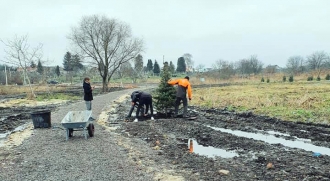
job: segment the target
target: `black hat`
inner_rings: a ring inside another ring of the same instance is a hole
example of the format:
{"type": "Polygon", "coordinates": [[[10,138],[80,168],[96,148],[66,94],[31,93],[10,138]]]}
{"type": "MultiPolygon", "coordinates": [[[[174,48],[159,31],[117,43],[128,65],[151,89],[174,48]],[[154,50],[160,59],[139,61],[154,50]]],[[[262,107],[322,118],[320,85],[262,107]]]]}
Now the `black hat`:
{"type": "Polygon", "coordinates": [[[189,80],[189,76],[186,76],[185,79],[189,80]]]}

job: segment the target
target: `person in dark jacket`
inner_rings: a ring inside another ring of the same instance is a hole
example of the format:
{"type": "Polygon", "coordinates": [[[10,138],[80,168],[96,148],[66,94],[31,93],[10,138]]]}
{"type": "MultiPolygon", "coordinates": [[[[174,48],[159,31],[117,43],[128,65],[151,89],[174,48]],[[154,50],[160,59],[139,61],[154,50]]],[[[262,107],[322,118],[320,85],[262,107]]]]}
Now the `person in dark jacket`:
{"type": "Polygon", "coordinates": [[[93,96],[92,92],[94,88],[95,87],[91,87],[90,82],[90,78],[86,77],[87,78],[84,78],[83,86],[84,92],[84,98],[86,105],[87,110],[91,110],[92,109],[92,105],[91,101],[93,100],[93,96]]]}
{"type": "Polygon", "coordinates": [[[147,116],[148,110],[150,107],[151,115],[151,120],[154,120],[153,115],[152,97],[151,94],[144,92],[140,91],[139,93],[133,95],[132,98],[132,105],[134,105],[134,102],[140,101],[139,102],[136,113],[136,117],[134,121],[134,122],[138,122],[139,113],[141,108],[143,109],[143,106],[145,106],[145,109],[144,116],[147,116]]]}
{"type": "MultiPolygon", "coordinates": [[[[92,95],[93,89],[96,87],[92,87],[90,84],[90,78],[86,77],[87,78],[84,78],[83,84],[84,94],[84,98],[86,105],[87,110],[92,110],[92,106],[93,94],[92,95]]],[[[95,120],[95,118],[91,117],[90,116],[90,120],[95,120]]]]}
{"type": "Polygon", "coordinates": [[[182,100],[184,106],[183,117],[186,118],[187,116],[187,106],[188,108],[187,93],[190,101],[192,98],[192,91],[188,76],[187,75],[184,79],[170,80],[169,79],[168,84],[173,85],[178,85],[177,89],[175,105],[175,115],[173,116],[177,117],[178,115],[178,109],[181,102],[182,100]]]}

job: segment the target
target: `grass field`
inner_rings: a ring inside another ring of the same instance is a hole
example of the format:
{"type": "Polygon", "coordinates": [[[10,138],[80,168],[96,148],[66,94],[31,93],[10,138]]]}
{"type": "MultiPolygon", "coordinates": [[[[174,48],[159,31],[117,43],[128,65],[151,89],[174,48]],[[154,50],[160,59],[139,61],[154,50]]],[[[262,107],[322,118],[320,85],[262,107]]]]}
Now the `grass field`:
{"type": "Polygon", "coordinates": [[[318,122],[321,123],[330,123],[329,119],[330,115],[330,82],[326,81],[319,81],[309,82],[305,82],[281,83],[252,83],[254,82],[238,85],[233,85],[221,87],[210,87],[206,84],[204,88],[199,88],[193,89],[193,101],[190,102],[191,105],[197,105],[205,107],[223,108],[226,107],[229,109],[240,111],[245,111],[249,110],[257,114],[260,114],[292,121],[318,122]]]}

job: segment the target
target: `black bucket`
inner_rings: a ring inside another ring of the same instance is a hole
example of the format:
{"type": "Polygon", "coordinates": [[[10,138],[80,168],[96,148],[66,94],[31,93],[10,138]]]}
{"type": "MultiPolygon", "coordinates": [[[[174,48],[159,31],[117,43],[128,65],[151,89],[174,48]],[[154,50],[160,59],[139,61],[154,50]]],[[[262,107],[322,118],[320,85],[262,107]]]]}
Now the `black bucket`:
{"type": "Polygon", "coordinates": [[[33,122],[34,128],[50,128],[51,126],[51,111],[49,110],[41,110],[43,111],[39,111],[33,112],[31,113],[31,117],[33,122]]]}

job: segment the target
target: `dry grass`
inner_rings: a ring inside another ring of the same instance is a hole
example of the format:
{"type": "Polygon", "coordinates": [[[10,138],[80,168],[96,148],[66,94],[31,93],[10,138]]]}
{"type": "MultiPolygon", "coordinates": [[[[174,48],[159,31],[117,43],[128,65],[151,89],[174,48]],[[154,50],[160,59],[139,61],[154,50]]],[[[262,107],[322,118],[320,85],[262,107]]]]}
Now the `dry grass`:
{"type": "Polygon", "coordinates": [[[219,108],[228,107],[229,109],[242,110],[251,110],[255,113],[260,114],[264,114],[269,116],[273,116],[287,120],[298,121],[329,122],[330,113],[329,109],[330,105],[330,95],[329,82],[325,81],[315,82],[276,83],[259,83],[255,84],[251,83],[242,85],[234,85],[223,87],[218,87],[214,88],[205,86],[205,88],[199,88],[193,89],[194,96],[193,101],[189,104],[202,106],[219,108]]]}
{"type": "MultiPolygon", "coordinates": [[[[3,86],[4,85],[0,86],[0,95],[4,95],[21,94],[30,94],[30,88],[28,85],[24,86],[19,86],[13,85],[3,86]]],[[[66,90],[67,88],[67,86],[63,85],[32,85],[32,88],[34,92],[42,92],[55,91],[66,90]]]]}

